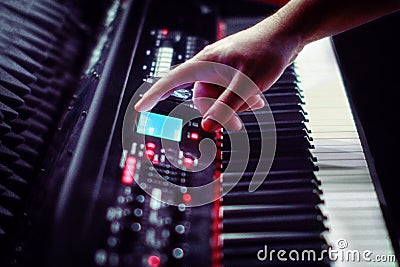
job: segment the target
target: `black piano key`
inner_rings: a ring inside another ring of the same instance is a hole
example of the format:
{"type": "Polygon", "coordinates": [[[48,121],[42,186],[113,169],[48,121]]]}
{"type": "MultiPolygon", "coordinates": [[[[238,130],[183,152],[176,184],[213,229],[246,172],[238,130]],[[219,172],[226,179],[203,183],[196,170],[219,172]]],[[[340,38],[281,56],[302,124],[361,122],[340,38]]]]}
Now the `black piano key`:
{"type": "MultiPolygon", "coordinates": [[[[276,180],[269,180],[267,176],[265,181],[257,188],[261,190],[266,189],[276,189],[299,188],[318,188],[318,184],[311,179],[306,179],[302,180],[298,179],[287,179],[278,181],[276,180]]],[[[223,187],[229,188],[233,185],[236,184],[232,191],[244,191],[248,190],[250,182],[251,181],[240,181],[236,183],[232,181],[227,181],[225,177],[224,176],[224,180],[223,187]]]]}
{"type": "Polygon", "coordinates": [[[223,205],[222,209],[223,211],[223,218],[250,218],[254,216],[273,216],[278,215],[309,214],[322,215],[322,214],[319,208],[312,204],[306,203],[297,203],[295,204],[270,204],[248,205],[223,205]]]}
{"type": "Polygon", "coordinates": [[[266,97],[267,102],[271,105],[276,104],[289,103],[298,104],[302,104],[304,103],[302,98],[299,93],[277,93],[273,94],[267,94],[266,97]]]}
{"type": "Polygon", "coordinates": [[[294,82],[292,83],[277,83],[272,86],[263,94],[268,94],[276,92],[281,93],[299,93],[301,96],[302,90],[296,85],[298,84],[294,82]]]}
{"type": "Polygon", "coordinates": [[[244,233],[223,234],[222,236],[224,248],[243,247],[247,245],[261,245],[260,249],[262,249],[265,244],[276,245],[283,245],[285,244],[290,245],[294,248],[299,244],[307,244],[311,247],[317,247],[322,248],[323,246],[322,239],[320,231],[273,231],[271,232],[266,232],[244,233]]]}
{"type": "MultiPolygon", "coordinates": [[[[294,157],[286,157],[264,158],[250,158],[247,163],[247,167],[246,170],[255,170],[258,164],[263,164],[268,163],[272,161],[272,165],[270,170],[279,170],[283,169],[298,170],[317,170],[315,165],[313,159],[309,158],[299,157],[292,156],[294,157]]],[[[222,162],[226,167],[230,160],[231,167],[230,171],[240,171],[243,165],[240,160],[232,159],[229,160],[223,159],[222,162]]],[[[243,159],[243,154],[238,154],[242,156],[243,159]]]]}
{"type": "Polygon", "coordinates": [[[230,192],[223,197],[224,204],[232,205],[235,204],[254,204],[273,203],[271,204],[284,203],[288,204],[297,203],[301,203],[303,202],[317,204],[321,203],[320,194],[321,192],[316,189],[284,189],[282,190],[257,190],[253,192],[244,191],[238,192],[230,192]]]}
{"type": "Polygon", "coordinates": [[[223,232],[228,233],[252,232],[273,231],[297,231],[318,230],[322,231],[327,229],[322,223],[323,217],[319,215],[311,214],[298,214],[292,215],[287,214],[283,215],[266,216],[258,215],[251,217],[251,219],[245,219],[241,217],[237,218],[224,218],[223,232]]]}
{"type": "MultiPolygon", "coordinates": [[[[307,121],[305,114],[300,110],[298,109],[296,110],[277,110],[273,111],[272,113],[275,123],[279,123],[281,121],[294,121],[303,122],[307,121]]],[[[249,123],[253,123],[257,121],[252,113],[253,112],[244,112],[239,115],[244,124],[249,123]]],[[[270,118],[270,113],[272,112],[261,111],[255,111],[254,113],[258,114],[259,118],[270,118]]]]}
{"type": "Polygon", "coordinates": [[[268,181],[275,182],[279,182],[287,180],[311,181],[312,181],[319,185],[320,181],[317,178],[312,170],[304,170],[306,169],[298,170],[292,170],[286,169],[284,170],[272,170],[267,173],[242,172],[238,173],[233,172],[229,173],[225,172],[223,175],[224,181],[231,181],[239,176],[240,176],[241,181],[250,181],[254,177],[259,178],[257,179],[267,177],[268,181]]]}

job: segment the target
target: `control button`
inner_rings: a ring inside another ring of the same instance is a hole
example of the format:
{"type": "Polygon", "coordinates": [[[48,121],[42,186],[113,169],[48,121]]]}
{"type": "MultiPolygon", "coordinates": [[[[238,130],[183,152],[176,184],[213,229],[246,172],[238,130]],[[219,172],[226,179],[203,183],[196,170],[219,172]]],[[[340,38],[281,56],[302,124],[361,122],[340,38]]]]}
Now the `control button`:
{"type": "Polygon", "coordinates": [[[162,29],[162,31],[161,31],[164,36],[168,35],[168,29],[162,29]]]}
{"type": "Polygon", "coordinates": [[[117,221],[115,221],[111,224],[110,229],[113,234],[115,234],[119,232],[120,232],[121,228],[121,224],[117,221]]]}
{"type": "Polygon", "coordinates": [[[180,248],[176,248],[174,249],[173,249],[172,253],[173,257],[177,258],[175,259],[179,259],[183,258],[184,254],[183,250],[180,248]]]}
{"type": "Polygon", "coordinates": [[[110,247],[114,247],[117,246],[118,242],[118,239],[116,237],[112,236],[110,236],[107,241],[107,243],[110,247]]]}
{"type": "Polygon", "coordinates": [[[137,217],[141,217],[143,214],[143,213],[142,209],[136,208],[134,211],[134,215],[137,217]]]}
{"type": "Polygon", "coordinates": [[[180,225],[176,225],[175,230],[178,234],[183,234],[185,231],[185,227],[183,225],[179,224],[180,225]]]}
{"type": "Polygon", "coordinates": [[[192,158],[186,157],[183,159],[183,162],[184,166],[188,168],[192,166],[194,164],[194,160],[192,158]]]}
{"type": "Polygon", "coordinates": [[[185,203],[190,203],[192,199],[191,195],[187,193],[183,194],[182,198],[185,203]]]}
{"type": "Polygon", "coordinates": [[[130,228],[131,228],[132,231],[136,232],[140,232],[142,227],[141,228],[141,224],[137,223],[133,223],[130,228]]]}
{"type": "Polygon", "coordinates": [[[111,253],[109,257],[109,265],[112,266],[118,266],[119,264],[119,258],[118,254],[114,253],[111,253]]]}
{"type": "Polygon", "coordinates": [[[147,262],[150,267],[159,267],[161,263],[161,261],[159,257],[155,255],[151,255],[150,257],[149,255],[147,262]]]}
{"type": "Polygon", "coordinates": [[[161,205],[161,202],[158,200],[161,200],[162,194],[162,193],[161,189],[157,188],[155,188],[152,190],[150,202],[150,207],[154,210],[156,210],[160,209],[161,205]]]}
{"type": "Polygon", "coordinates": [[[96,250],[95,256],[95,260],[96,264],[100,266],[104,266],[105,265],[107,260],[107,256],[108,256],[106,251],[102,250],[98,250],[97,252],[96,250]]]}
{"type": "Polygon", "coordinates": [[[195,132],[191,132],[193,133],[190,133],[190,139],[194,140],[198,140],[199,138],[199,134],[195,132]]]}
{"type": "Polygon", "coordinates": [[[126,160],[124,169],[122,175],[121,180],[123,184],[129,185],[133,184],[134,180],[133,176],[134,176],[136,165],[136,158],[132,156],[129,156],[126,160]]]}
{"type": "Polygon", "coordinates": [[[149,160],[152,160],[155,154],[156,153],[152,150],[146,150],[146,154],[149,160]]]}
{"type": "Polygon", "coordinates": [[[140,203],[144,203],[145,199],[146,198],[142,195],[138,195],[136,198],[136,200],[140,203]]]}
{"type": "Polygon", "coordinates": [[[156,144],[151,142],[147,142],[149,143],[146,143],[146,148],[148,149],[155,150],[156,146],[156,144]]]}
{"type": "Polygon", "coordinates": [[[184,212],[186,209],[186,205],[181,203],[181,204],[178,205],[178,209],[180,212],[184,212]]]}

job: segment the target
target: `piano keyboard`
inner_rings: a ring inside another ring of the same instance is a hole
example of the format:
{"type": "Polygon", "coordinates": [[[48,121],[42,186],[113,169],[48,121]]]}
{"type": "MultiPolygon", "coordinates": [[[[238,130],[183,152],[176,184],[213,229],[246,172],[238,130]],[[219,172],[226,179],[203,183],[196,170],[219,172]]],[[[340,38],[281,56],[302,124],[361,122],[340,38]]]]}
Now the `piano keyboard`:
{"type": "Polygon", "coordinates": [[[371,262],[338,260],[331,263],[333,267],[356,266],[398,266],[397,262],[381,262],[375,261],[375,256],[394,257],[394,253],[371,176],[347,97],[338,65],[330,39],[324,39],[307,46],[301,53],[296,61],[296,65],[304,95],[309,119],[308,127],[312,130],[313,143],[315,147],[311,153],[317,158],[319,170],[316,174],[320,181],[323,194],[324,204],[320,206],[324,214],[328,215],[327,224],[329,231],[324,234],[330,244],[337,251],[356,250],[360,252],[371,251],[371,262]]]}

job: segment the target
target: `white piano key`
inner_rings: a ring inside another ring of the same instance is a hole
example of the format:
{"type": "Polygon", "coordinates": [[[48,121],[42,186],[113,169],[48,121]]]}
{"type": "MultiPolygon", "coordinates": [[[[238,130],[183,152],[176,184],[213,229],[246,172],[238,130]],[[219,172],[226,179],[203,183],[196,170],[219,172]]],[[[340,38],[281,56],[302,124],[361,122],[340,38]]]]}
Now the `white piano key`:
{"type": "MultiPolygon", "coordinates": [[[[318,159],[317,164],[320,170],[315,174],[321,182],[324,204],[320,206],[321,211],[328,216],[327,224],[331,230],[324,233],[329,243],[335,247],[338,240],[344,239],[349,243],[349,248],[368,249],[382,255],[394,255],[380,205],[368,168],[345,91],[340,72],[332,47],[330,39],[325,39],[308,45],[300,54],[295,63],[301,82],[301,86],[306,104],[304,106],[308,119],[307,126],[311,131],[312,142],[315,147],[311,152],[318,159]]],[[[369,266],[373,267],[386,266],[398,266],[398,263],[358,262],[337,262],[332,263],[334,267],[369,266]]]]}
{"type": "Polygon", "coordinates": [[[343,148],[339,146],[320,146],[314,147],[316,148],[312,150],[313,154],[326,153],[338,153],[359,152],[363,152],[363,150],[361,146],[359,145],[354,145],[352,146],[348,145],[343,148]]]}

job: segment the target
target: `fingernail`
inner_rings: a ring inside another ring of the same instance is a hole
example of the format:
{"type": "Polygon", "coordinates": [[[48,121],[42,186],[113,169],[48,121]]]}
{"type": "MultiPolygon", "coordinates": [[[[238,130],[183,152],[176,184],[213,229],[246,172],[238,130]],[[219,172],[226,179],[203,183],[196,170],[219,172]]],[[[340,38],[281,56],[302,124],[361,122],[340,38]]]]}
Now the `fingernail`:
{"type": "Polygon", "coordinates": [[[205,131],[212,132],[216,130],[220,127],[218,123],[215,121],[211,115],[208,116],[202,120],[202,127],[205,131]]]}
{"type": "Polygon", "coordinates": [[[140,110],[141,102],[140,100],[135,104],[134,109],[139,112],[142,110],[140,110]]]}
{"type": "Polygon", "coordinates": [[[149,103],[144,102],[142,97],[142,99],[141,99],[135,104],[134,109],[139,112],[145,111],[151,109],[152,107],[153,106],[149,103]]]}

